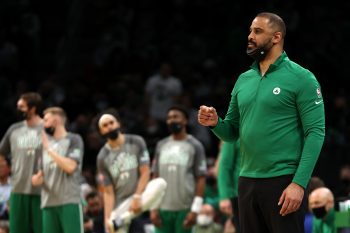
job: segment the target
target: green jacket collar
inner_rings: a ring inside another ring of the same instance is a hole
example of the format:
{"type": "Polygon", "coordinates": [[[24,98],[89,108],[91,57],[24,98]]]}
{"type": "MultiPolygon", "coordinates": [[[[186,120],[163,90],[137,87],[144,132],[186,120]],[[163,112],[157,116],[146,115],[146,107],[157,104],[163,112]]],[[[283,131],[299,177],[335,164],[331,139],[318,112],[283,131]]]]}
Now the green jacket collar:
{"type": "MultiPolygon", "coordinates": [[[[283,51],[281,55],[279,57],[274,63],[270,65],[268,70],[267,70],[266,74],[271,72],[275,70],[285,61],[289,60],[289,59],[285,51],[283,51]]],[[[252,65],[250,67],[255,70],[259,72],[260,70],[258,62],[254,61],[252,65]]]]}

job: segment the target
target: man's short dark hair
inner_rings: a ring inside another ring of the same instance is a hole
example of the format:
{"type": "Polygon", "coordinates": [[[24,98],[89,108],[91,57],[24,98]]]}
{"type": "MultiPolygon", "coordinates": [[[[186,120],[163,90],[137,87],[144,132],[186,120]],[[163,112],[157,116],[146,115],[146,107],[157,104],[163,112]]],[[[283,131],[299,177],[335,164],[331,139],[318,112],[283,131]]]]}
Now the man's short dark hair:
{"type": "Polygon", "coordinates": [[[282,18],[276,14],[268,12],[261,12],[263,13],[259,13],[256,17],[260,17],[267,18],[271,27],[276,29],[277,31],[282,33],[282,38],[285,38],[286,32],[286,27],[284,22],[282,18]]]}
{"type": "Polygon", "coordinates": [[[22,99],[26,102],[29,109],[32,109],[30,108],[34,107],[36,108],[36,112],[38,115],[41,111],[42,105],[42,98],[40,94],[35,92],[29,92],[22,94],[20,97],[20,99],[22,99]]]}
{"type": "Polygon", "coordinates": [[[168,113],[172,110],[176,110],[182,112],[184,116],[187,120],[189,119],[189,115],[187,109],[184,107],[180,105],[174,105],[170,107],[167,112],[168,113]]]}

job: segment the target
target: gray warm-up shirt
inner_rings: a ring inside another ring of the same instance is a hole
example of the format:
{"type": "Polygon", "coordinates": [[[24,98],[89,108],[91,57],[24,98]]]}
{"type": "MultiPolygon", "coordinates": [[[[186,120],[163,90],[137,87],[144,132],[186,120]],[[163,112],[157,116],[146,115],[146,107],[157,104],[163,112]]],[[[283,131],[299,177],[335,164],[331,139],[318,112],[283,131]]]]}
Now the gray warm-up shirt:
{"type": "Polygon", "coordinates": [[[47,151],[43,151],[43,162],[44,184],[42,189],[41,206],[42,208],[62,205],[67,204],[79,204],[81,200],[80,189],[80,184],[81,172],[83,157],[83,149],[84,151],[83,141],[80,135],[73,133],[68,133],[65,137],[57,140],[49,136],[49,148],[51,149],[61,156],[67,157],[76,161],[78,165],[75,171],[71,175],[62,170],[56,163],[47,153],[47,151]]]}
{"type": "Polygon", "coordinates": [[[165,196],[161,205],[160,209],[176,211],[179,210],[189,209],[195,196],[196,182],[197,177],[206,175],[207,169],[205,151],[202,143],[191,135],[188,135],[186,139],[182,140],[175,140],[170,136],[158,142],[156,147],[153,165],[153,171],[160,177],[164,178],[167,183],[167,188],[165,196]]]}
{"type": "Polygon", "coordinates": [[[122,202],[135,192],[136,190],[140,175],[139,172],[139,167],[143,165],[149,165],[150,161],[149,154],[144,139],[141,137],[136,135],[124,134],[125,138],[125,143],[120,148],[116,149],[111,148],[109,144],[105,144],[100,151],[97,158],[97,163],[100,181],[105,185],[113,185],[115,196],[115,208],[119,206],[122,202]]]}
{"type": "Polygon", "coordinates": [[[32,127],[27,126],[26,120],[11,125],[5,134],[0,144],[0,154],[11,157],[11,177],[12,193],[40,195],[40,187],[33,186],[31,182],[32,175],[38,171],[39,159],[42,154],[42,142],[41,133],[43,128],[42,123],[32,127]]]}

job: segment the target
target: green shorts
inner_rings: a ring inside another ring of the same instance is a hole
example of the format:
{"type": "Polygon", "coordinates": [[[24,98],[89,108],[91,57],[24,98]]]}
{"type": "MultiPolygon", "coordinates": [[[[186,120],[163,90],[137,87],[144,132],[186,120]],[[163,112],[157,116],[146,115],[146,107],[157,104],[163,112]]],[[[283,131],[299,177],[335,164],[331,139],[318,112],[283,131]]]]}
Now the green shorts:
{"type": "Polygon", "coordinates": [[[61,206],[47,207],[43,208],[43,233],[83,233],[83,217],[82,208],[80,204],[66,204],[61,206]]]}
{"type": "Polygon", "coordinates": [[[30,232],[38,233],[42,233],[42,212],[40,208],[40,195],[21,194],[15,193],[11,193],[10,200],[10,209],[9,213],[10,227],[11,233],[32,233],[30,232]]]}
{"type": "Polygon", "coordinates": [[[161,226],[158,228],[156,228],[156,233],[191,233],[193,229],[186,229],[183,227],[183,223],[186,217],[189,212],[189,210],[172,211],[160,210],[159,209],[159,214],[162,222],[161,226]]]}

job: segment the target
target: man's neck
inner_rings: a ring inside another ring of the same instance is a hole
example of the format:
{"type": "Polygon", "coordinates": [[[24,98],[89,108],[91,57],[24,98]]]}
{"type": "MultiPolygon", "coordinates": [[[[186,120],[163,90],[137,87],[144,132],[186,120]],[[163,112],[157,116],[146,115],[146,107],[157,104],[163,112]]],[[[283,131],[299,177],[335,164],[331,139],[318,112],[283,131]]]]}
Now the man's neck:
{"type": "Polygon", "coordinates": [[[281,56],[282,52],[283,51],[275,51],[277,52],[270,51],[267,55],[264,60],[260,61],[259,64],[260,72],[263,77],[269,68],[271,64],[274,64],[277,59],[281,56]]]}
{"type": "Polygon", "coordinates": [[[107,143],[111,146],[111,148],[115,149],[119,149],[124,143],[125,142],[125,138],[124,134],[120,133],[117,139],[114,140],[108,139],[107,143]]]}
{"type": "Polygon", "coordinates": [[[39,115],[35,115],[33,116],[29,119],[26,120],[27,125],[30,127],[36,126],[37,125],[41,123],[42,123],[42,119],[39,115]]]}
{"type": "Polygon", "coordinates": [[[173,139],[176,140],[182,140],[186,139],[188,134],[187,133],[186,131],[181,131],[180,133],[176,134],[172,134],[173,139]]]}
{"type": "Polygon", "coordinates": [[[67,134],[67,132],[64,126],[60,125],[56,127],[55,130],[53,137],[56,139],[60,139],[65,137],[67,134]]]}

